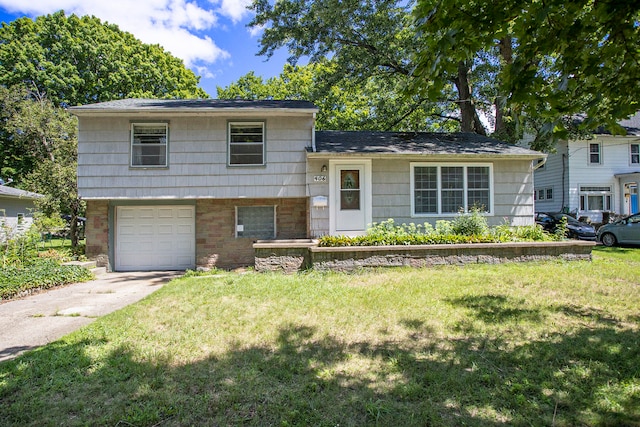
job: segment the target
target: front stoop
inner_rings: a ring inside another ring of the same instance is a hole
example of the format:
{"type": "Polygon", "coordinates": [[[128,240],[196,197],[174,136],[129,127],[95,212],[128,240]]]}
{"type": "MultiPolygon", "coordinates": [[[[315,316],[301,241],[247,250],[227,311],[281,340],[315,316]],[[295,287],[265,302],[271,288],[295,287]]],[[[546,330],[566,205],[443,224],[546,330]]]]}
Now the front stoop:
{"type": "Polygon", "coordinates": [[[98,277],[107,273],[106,267],[97,267],[96,261],[72,261],[63,264],[68,265],[77,265],[85,268],[91,271],[94,275],[94,276],[98,277]]]}

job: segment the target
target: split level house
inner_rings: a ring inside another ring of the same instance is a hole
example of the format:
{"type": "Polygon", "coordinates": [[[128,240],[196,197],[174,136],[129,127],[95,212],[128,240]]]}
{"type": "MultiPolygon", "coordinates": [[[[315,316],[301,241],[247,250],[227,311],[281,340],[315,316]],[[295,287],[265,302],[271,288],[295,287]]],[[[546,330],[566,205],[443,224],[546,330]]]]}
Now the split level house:
{"type": "Polygon", "coordinates": [[[0,184],[0,242],[5,240],[8,237],[14,236],[23,232],[29,229],[33,222],[33,215],[36,210],[36,200],[44,196],[39,194],[18,189],[6,185],[0,184]]]}
{"type": "Polygon", "coordinates": [[[184,100],[127,99],[70,108],[78,118],[78,184],[80,196],[87,202],[86,245],[87,255],[114,270],[192,269],[198,266],[228,268],[254,264],[253,244],[256,240],[313,238],[329,234],[351,235],[364,233],[370,224],[392,218],[398,223],[421,223],[453,218],[462,210],[481,205],[490,224],[528,225],[534,222],[533,165],[546,155],[475,134],[316,131],[314,124],[318,108],[306,101],[184,100]]]}
{"type": "Polygon", "coordinates": [[[619,123],[627,132],[626,136],[615,136],[598,130],[591,139],[561,141],[557,144],[555,153],[549,154],[545,164],[535,171],[535,200],[536,210],[542,212],[566,212],[595,223],[607,222],[607,218],[613,215],[627,215],[639,212],[638,199],[638,187],[640,183],[640,113],[619,123]]]}

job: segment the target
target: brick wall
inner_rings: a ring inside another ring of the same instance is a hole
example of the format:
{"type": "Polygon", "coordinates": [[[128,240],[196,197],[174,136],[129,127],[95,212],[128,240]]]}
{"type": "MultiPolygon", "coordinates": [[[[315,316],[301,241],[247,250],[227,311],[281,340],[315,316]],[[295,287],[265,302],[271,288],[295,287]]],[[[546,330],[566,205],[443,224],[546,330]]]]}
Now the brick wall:
{"type": "Polygon", "coordinates": [[[252,238],[235,238],[235,206],[271,206],[276,205],[276,239],[308,238],[308,200],[304,198],[280,198],[278,199],[201,199],[196,202],[196,264],[200,267],[207,267],[232,268],[242,266],[252,266],[254,262],[254,253],[253,244],[256,239],[252,238]]]}
{"type": "Polygon", "coordinates": [[[103,267],[109,267],[109,260],[108,256],[109,250],[109,243],[108,215],[109,207],[107,201],[91,201],[87,201],[86,216],[87,220],[85,229],[86,243],[86,248],[85,253],[88,258],[96,260],[97,265],[103,267]]]}

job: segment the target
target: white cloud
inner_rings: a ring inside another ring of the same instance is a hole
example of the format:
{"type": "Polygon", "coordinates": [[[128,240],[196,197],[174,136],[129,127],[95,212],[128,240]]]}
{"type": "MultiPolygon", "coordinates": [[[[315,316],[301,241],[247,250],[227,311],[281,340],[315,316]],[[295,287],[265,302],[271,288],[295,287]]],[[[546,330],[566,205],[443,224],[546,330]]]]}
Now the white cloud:
{"type": "Polygon", "coordinates": [[[212,4],[220,4],[219,13],[230,18],[234,23],[241,21],[244,17],[250,14],[250,11],[246,8],[253,2],[250,0],[212,0],[212,4]]]}
{"type": "Polygon", "coordinates": [[[202,68],[202,64],[210,64],[216,61],[229,58],[229,53],[217,46],[214,40],[203,33],[218,26],[218,15],[227,16],[236,23],[245,15],[242,10],[250,0],[223,0],[220,8],[203,8],[194,0],[35,0],[19,2],[12,0],[0,0],[0,6],[10,12],[36,16],[53,13],[62,9],[66,14],[93,15],[105,22],[118,25],[120,29],[131,33],[145,43],[158,44],[177,57],[183,59],[186,66],[202,68]]]}

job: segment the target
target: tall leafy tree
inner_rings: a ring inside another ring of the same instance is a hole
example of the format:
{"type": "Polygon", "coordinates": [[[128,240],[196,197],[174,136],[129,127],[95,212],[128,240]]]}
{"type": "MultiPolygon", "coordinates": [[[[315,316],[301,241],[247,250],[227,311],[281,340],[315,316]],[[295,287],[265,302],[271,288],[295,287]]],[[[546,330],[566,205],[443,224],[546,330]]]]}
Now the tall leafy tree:
{"type": "Polygon", "coordinates": [[[411,13],[413,3],[402,0],[327,0],[323,1],[303,0],[281,0],[274,3],[268,0],[255,0],[251,8],[257,13],[250,26],[264,28],[259,54],[270,56],[278,49],[286,47],[291,54],[290,61],[295,64],[301,57],[308,57],[312,63],[320,63],[330,58],[332,67],[318,83],[323,85],[325,94],[329,96],[332,88],[354,87],[367,96],[367,100],[373,108],[366,110],[376,113],[370,117],[370,123],[377,121],[386,128],[402,128],[412,121],[407,118],[416,117],[413,112],[428,111],[431,119],[441,116],[440,120],[453,121],[465,131],[485,131],[476,114],[470,121],[458,114],[447,114],[453,109],[467,101],[460,98],[465,92],[452,85],[453,81],[442,87],[438,97],[425,96],[421,93],[411,96],[401,96],[409,86],[413,78],[414,59],[416,51],[414,18],[411,13]]]}
{"type": "Polygon", "coordinates": [[[264,80],[253,72],[248,73],[227,87],[217,89],[218,98],[269,99],[302,99],[314,102],[319,108],[316,124],[316,129],[366,130],[431,131],[444,129],[451,130],[458,128],[454,112],[444,110],[442,105],[435,105],[417,97],[409,102],[401,88],[392,86],[397,81],[374,77],[363,79],[335,78],[335,69],[337,65],[332,61],[325,60],[304,66],[285,65],[283,71],[279,76],[264,80]],[[442,120],[448,113],[451,120],[442,120]]]}
{"type": "Polygon", "coordinates": [[[506,110],[537,125],[539,147],[543,148],[556,137],[567,137],[576,121],[569,118],[578,116],[582,118],[576,131],[587,131],[603,125],[615,132],[623,131],[615,122],[637,111],[640,95],[640,3],[629,1],[607,1],[589,0],[570,2],[558,0],[540,1],[484,0],[417,0],[416,14],[419,43],[423,46],[417,56],[415,74],[436,79],[440,76],[448,73],[461,62],[474,61],[479,50],[498,49],[502,64],[496,76],[499,89],[499,112],[506,110]]]}
{"type": "Polygon", "coordinates": [[[76,171],[77,163],[77,122],[75,118],[46,98],[17,87],[10,89],[0,87],[1,102],[12,107],[4,113],[3,130],[5,141],[11,145],[4,150],[1,159],[4,177],[11,171],[16,184],[25,189],[43,194],[44,198],[37,201],[38,207],[43,214],[49,216],[70,215],[72,246],[76,247],[78,239],[77,219],[83,210],[84,206],[77,192],[76,171]]]}
{"type": "Polygon", "coordinates": [[[171,55],[158,45],[143,44],[131,34],[120,30],[116,25],[105,23],[94,17],[69,15],[61,11],[50,15],[42,16],[35,19],[21,18],[0,27],[0,85],[9,86],[22,85],[35,92],[45,95],[57,105],[79,105],[129,97],[188,98],[207,97],[206,93],[198,87],[199,77],[185,67],[181,60],[171,55]]]}

